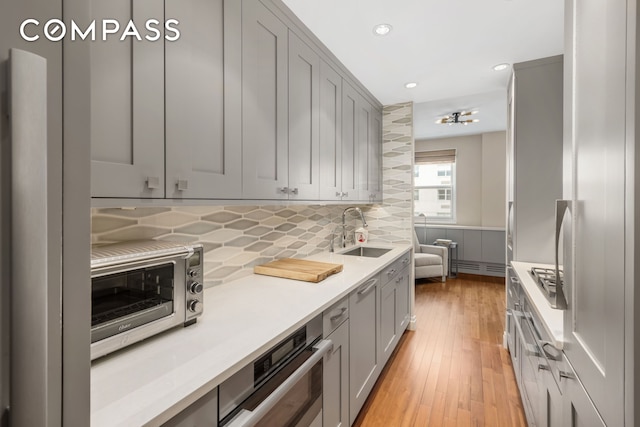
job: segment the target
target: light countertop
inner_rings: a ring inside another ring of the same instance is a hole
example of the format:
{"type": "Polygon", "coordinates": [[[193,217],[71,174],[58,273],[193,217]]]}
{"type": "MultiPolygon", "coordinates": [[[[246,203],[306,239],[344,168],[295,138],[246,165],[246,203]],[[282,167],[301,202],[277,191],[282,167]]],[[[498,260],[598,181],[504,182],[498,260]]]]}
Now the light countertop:
{"type": "Polygon", "coordinates": [[[204,312],[195,325],[171,330],[106,357],[94,361],[91,370],[91,427],[159,425],[173,417],[292,332],[333,304],[359,285],[411,249],[410,245],[389,246],[372,243],[368,246],[394,248],[378,258],[346,256],[327,252],[314,255],[306,259],[343,264],[344,270],[318,283],[311,283],[254,274],[204,291],[204,312]]]}
{"type": "Polygon", "coordinates": [[[529,263],[524,262],[512,261],[511,264],[515,272],[519,278],[523,289],[541,321],[546,331],[551,338],[553,346],[559,349],[563,349],[563,310],[555,309],[551,307],[542,291],[529,272],[532,267],[536,267],[554,269],[553,265],[529,263]]]}
{"type": "Polygon", "coordinates": [[[432,228],[453,229],[470,230],[493,231],[505,231],[505,227],[480,226],[459,225],[453,224],[436,224],[415,222],[413,227],[420,228],[432,228]]]}

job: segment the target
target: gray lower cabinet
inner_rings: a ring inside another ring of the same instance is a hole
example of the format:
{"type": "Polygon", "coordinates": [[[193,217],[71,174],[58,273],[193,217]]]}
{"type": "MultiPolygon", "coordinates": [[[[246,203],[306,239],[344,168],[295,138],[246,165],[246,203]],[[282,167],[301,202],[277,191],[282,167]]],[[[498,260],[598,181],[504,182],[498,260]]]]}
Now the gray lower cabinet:
{"type": "MultiPolygon", "coordinates": [[[[163,41],[151,42],[138,42],[129,37],[124,41],[114,38],[104,42],[91,42],[91,102],[90,106],[91,128],[91,197],[161,198],[165,196],[164,143],[164,46],[163,41]]],[[[101,23],[103,19],[114,19],[120,22],[143,22],[152,17],[161,21],[164,16],[164,0],[119,0],[109,1],[91,0],[91,19],[101,23]]]]}
{"type": "Polygon", "coordinates": [[[167,422],[162,425],[164,427],[191,427],[216,426],[218,422],[218,389],[217,387],[205,395],[167,422]]]}
{"type": "Polygon", "coordinates": [[[544,393],[541,400],[541,406],[540,411],[543,424],[547,427],[562,427],[566,424],[563,423],[563,398],[559,388],[554,379],[553,374],[549,371],[541,371],[542,382],[544,393]]]}
{"type": "Polygon", "coordinates": [[[375,276],[365,282],[350,294],[349,299],[350,321],[350,342],[349,365],[350,388],[349,395],[350,416],[349,425],[353,423],[373,387],[381,369],[380,356],[378,351],[380,338],[379,323],[379,276],[375,276]]]}
{"type": "MultiPolygon", "coordinates": [[[[397,297],[396,300],[397,305],[396,310],[396,323],[398,326],[399,330],[397,339],[399,340],[402,334],[408,326],[410,321],[411,299],[411,291],[410,268],[408,265],[399,274],[395,280],[397,297]]],[[[409,259],[410,255],[408,253],[405,258],[409,259]]]]}
{"type": "Polygon", "coordinates": [[[165,0],[165,14],[178,20],[182,28],[188,28],[177,41],[165,44],[166,197],[177,199],[184,198],[227,199],[240,198],[242,189],[241,162],[241,82],[237,77],[241,72],[241,3],[231,0],[165,0]]]}
{"type": "Polygon", "coordinates": [[[333,346],[333,350],[325,356],[323,370],[323,427],[346,427],[350,425],[349,414],[349,320],[347,319],[336,329],[330,334],[326,338],[332,341],[333,346]]]}
{"type": "Polygon", "coordinates": [[[397,342],[399,335],[399,324],[397,323],[398,295],[398,289],[394,278],[389,281],[380,287],[380,329],[381,337],[380,342],[381,364],[384,365],[390,357],[397,342]]]}
{"type": "Polygon", "coordinates": [[[242,0],[242,167],[243,173],[242,192],[243,198],[254,199],[288,199],[288,82],[288,27],[258,0],[242,0]]]}

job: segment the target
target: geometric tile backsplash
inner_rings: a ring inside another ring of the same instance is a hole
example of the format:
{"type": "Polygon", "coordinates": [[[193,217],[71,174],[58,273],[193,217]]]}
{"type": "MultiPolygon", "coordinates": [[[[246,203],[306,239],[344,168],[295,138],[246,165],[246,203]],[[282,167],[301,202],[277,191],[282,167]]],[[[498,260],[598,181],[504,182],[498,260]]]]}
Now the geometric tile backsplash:
{"type": "MultiPolygon", "coordinates": [[[[251,274],[254,266],[281,258],[298,258],[329,250],[331,234],[340,223],[343,210],[350,205],[282,205],[193,206],[120,208],[93,208],[91,212],[92,226],[91,240],[94,245],[131,240],[148,239],[202,243],[205,251],[205,287],[210,287],[251,274]]],[[[411,243],[413,234],[412,229],[413,196],[412,185],[413,138],[412,131],[412,103],[385,107],[383,121],[383,203],[374,205],[358,205],[363,211],[367,220],[370,242],[389,243],[411,243]]],[[[360,226],[360,218],[354,211],[347,215],[347,234],[352,237],[354,229],[360,226]]]]}

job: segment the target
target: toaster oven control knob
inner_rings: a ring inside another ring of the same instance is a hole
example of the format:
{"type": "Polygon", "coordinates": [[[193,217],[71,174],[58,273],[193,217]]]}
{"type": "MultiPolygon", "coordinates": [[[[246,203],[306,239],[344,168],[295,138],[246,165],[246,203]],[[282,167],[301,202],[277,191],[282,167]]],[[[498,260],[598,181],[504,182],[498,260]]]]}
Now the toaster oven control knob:
{"type": "Polygon", "coordinates": [[[198,276],[198,270],[190,270],[188,273],[189,277],[193,277],[191,278],[198,276]]]}
{"type": "Polygon", "coordinates": [[[189,311],[195,313],[199,311],[201,307],[201,302],[197,300],[191,300],[190,302],[189,300],[188,307],[189,311]]]}
{"type": "Polygon", "coordinates": [[[202,292],[203,290],[203,285],[200,283],[195,281],[191,283],[189,287],[189,291],[193,294],[198,294],[202,292]]]}

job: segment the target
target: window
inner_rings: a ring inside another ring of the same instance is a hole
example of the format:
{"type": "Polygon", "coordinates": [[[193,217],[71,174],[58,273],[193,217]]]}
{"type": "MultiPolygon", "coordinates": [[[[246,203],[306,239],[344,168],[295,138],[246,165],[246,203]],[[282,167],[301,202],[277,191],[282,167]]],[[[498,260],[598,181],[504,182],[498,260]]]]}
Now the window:
{"type": "Polygon", "coordinates": [[[416,153],[416,163],[414,173],[414,215],[423,216],[428,220],[444,222],[455,222],[455,150],[442,150],[435,152],[426,152],[416,153]],[[452,156],[442,156],[443,151],[450,152],[452,156]]]}

